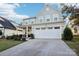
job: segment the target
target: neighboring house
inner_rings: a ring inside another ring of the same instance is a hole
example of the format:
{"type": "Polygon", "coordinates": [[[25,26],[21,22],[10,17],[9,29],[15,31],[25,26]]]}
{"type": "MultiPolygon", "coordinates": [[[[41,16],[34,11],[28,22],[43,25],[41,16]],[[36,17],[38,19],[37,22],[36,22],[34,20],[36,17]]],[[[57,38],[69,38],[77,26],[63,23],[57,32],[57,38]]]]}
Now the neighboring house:
{"type": "Polygon", "coordinates": [[[5,37],[7,36],[16,35],[24,34],[23,31],[23,29],[18,26],[16,26],[13,24],[11,23],[13,22],[11,22],[5,18],[4,17],[0,17],[0,29],[5,37]]]}
{"type": "Polygon", "coordinates": [[[61,13],[60,10],[54,10],[51,6],[50,4],[45,4],[43,9],[35,16],[37,17],[33,17],[29,18],[23,20],[22,26],[26,27],[26,34],[30,34],[33,33],[36,39],[37,38],[51,38],[49,39],[54,38],[61,38],[62,33],[64,28],[64,21],[61,13]]]}
{"type": "Polygon", "coordinates": [[[74,25],[74,20],[76,19],[69,21],[69,24],[68,25],[71,29],[73,33],[73,35],[79,35],[79,25],[74,25]]]}
{"type": "Polygon", "coordinates": [[[18,27],[16,27],[16,30],[8,29],[2,30],[5,31],[4,34],[6,36],[17,35],[24,34],[23,31],[24,30],[18,27]]]}

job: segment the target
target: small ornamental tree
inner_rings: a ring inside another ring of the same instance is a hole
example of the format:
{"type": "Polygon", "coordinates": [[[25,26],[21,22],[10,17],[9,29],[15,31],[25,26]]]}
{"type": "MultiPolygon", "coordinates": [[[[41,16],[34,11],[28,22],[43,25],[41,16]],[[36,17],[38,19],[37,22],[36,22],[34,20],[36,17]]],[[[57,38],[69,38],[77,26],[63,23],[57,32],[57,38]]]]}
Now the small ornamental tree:
{"type": "Polygon", "coordinates": [[[2,35],[2,31],[0,29],[0,35],[2,35]]]}
{"type": "Polygon", "coordinates": [[[70,28],[66,26],[66,27],[63,32],[62,39],[71,41],[73,38],[73,34],[70,28]]]}

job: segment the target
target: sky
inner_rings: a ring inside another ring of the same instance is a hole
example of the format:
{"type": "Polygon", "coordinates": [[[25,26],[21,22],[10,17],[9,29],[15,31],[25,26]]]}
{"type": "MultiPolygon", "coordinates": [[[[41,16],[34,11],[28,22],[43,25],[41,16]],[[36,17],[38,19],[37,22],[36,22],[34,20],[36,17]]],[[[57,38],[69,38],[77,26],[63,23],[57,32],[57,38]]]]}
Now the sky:
{"type": "MultiPolygon", "coordinates": [[[[20,14],[26,15],[26,14],[32,17],[32,16],[36,16],[37,14],[37,12],[38,14],[40,10],[41,11],[44,6],[44,4],[42,3],[34,3],[36,4],[32,3],[28,3],[30,4],[20,4],[21,6],[17,8],[16,7],[16,12],[20,14]]],[[[51,6],[55,9],[57,8],[57,4],[52,4],[55,6],[51,6]]]]}
{"type": "MultiPolygon", "coordinates": [[[[40,12],[38,11],[41,11],[45,4],[43,3],[0,3],[0,16],[2,16],[8,19],[8,20],[12,20],[16,22],[17,23],[21,23],[24,18],[27,18],[35,16],[40,12]]],[[[54,3],[55,4],[51,4],[53,9],[57,10],[57,8],[59,8],[58,4],[54,3]]]]}

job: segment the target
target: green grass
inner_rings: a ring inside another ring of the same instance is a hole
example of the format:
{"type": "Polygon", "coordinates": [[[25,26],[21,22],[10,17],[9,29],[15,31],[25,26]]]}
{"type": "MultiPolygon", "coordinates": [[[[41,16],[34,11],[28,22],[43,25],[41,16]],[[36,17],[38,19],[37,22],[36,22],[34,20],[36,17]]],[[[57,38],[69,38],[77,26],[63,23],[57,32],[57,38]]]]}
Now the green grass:
{"type": "Polygon", "coordinates": [[[20,41],[10,40],[1,40],[0,38],[0,52],[7,49],[12,47],[23,42],[24,41],[20,41]]]}
{"type": "Polygon", "coordinates": [[[73,37],[75,38],[71,41],[65,41],[67,45],[71,48],[72,48],[73,52],[74,50],[79,57],[79,37],[73,37]]]}

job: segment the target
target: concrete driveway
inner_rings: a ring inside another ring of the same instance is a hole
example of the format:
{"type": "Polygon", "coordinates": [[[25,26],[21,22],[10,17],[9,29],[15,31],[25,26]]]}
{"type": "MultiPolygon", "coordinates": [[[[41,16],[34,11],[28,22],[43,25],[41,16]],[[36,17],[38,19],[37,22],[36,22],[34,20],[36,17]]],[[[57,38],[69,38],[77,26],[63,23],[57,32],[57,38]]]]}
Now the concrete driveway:
{"type": "Polygon", "coordinates": [[[2,52],[0,52],[0,56],[75,56],[76,54],[64,43],[65,42],[59,39],[32,39],[34,40],[30,40],[16,46],[6,50],[2,52]]]}

